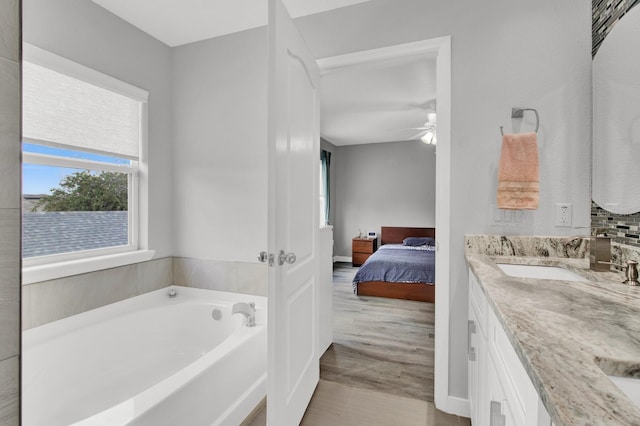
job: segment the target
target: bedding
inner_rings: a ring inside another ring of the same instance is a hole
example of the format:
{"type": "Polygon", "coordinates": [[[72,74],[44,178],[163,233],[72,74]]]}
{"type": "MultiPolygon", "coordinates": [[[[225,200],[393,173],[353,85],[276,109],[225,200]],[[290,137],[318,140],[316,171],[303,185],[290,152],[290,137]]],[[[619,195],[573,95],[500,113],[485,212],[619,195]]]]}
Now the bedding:
{"type": "Polygon", "coordinates": [[[431,245],[421,245],[415,246],[399,244],[385,244],[372,254],[360,268],[354,277],[353,284],[354,293],[358,295],[357,288],[359,282],[382,281],[392,283],[420,283],[433,284],[435,280],[435,247],[431,245]]]}
{"type": "Polygon", "coordinates": [[[434,244],[434,239],[430,237],[408,237],[403,240],[402,245],[407,246],[421,246],[426,245],[433,246],[434,244]]]}

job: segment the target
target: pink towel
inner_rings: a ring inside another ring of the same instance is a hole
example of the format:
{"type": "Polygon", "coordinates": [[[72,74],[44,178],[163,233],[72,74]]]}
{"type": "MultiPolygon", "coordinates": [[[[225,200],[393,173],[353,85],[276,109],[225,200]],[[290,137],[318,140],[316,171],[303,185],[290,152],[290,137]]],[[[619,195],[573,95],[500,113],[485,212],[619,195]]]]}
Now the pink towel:
{"type": "Polygon", "coordinates": [[[539,166],[536,133],[526,133],[522,134],[507,134],[503,136],[501,156],[499,166],[498,177],[497,206],[501,209],[537,209],[539,202],[539,166]]]}

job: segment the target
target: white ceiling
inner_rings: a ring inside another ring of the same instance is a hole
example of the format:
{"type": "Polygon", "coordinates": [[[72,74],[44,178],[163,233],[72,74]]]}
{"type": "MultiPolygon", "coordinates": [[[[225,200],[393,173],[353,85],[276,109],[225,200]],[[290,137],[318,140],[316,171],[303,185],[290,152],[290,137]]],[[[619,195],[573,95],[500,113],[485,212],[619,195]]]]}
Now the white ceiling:
{"type": "MultiPolygon", "coordinates": [[[[172,47],[261,26],[267,25],[267,0],[100,0],[92,1],[157,39],[172,47]]],[[[291,16],[295,18],[365,2],[370,0],[282,0],[291,16]]]]}
{"type": "MultiPolygon", "coordinates": [[[[419,130],[401,130],[424,125],[428,113],[435,108],[435,59],[414,56],[357,65],[333,70],[323,75],[321,91],[321,135],[336,146],[410,140],[419,138],[419,130]]],[[[267,0],[92,0],[97,4],[169,46],[177,46],[261,26],[267,25],[267,0]]],[[[365,0],[283,0],[291,16],[298,17],[313,14],[369,1],[365,0]]]]}
{"type": "Polygon", "coordinates": [[[383,61],[366,63],[336,70],[323,75],[321,83],[321,135],[336,146],[411,140],[419,139],[419,130],[407,130],[407,128],[421,127],[425,122],[428,112],[435,112],[436,84],[436,60],[422,55],[383,61]]]}

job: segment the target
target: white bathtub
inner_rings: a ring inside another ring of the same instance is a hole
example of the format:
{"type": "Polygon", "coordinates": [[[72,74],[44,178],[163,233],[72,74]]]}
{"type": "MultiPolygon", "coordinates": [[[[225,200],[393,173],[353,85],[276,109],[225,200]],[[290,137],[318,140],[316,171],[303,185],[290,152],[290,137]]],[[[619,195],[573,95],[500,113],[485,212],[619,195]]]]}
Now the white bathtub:
{"type": "Polygon", "coordinates": [[[167,288],[90,311],[26,331],[23,335],[23,365],[22,424],[26,426],[87,425],[238,425],[266,395],[266,373],[267,367],[266,298],[256,296],[172,286],[178,292],[177,297],[169,299],[167,288]],[[234,302],[256,302],[256,327],[245,327],[245,316],[239,314],[230,315],[234,302]],[[220,309],[222,316],[221,320],[213,320],[213,309],[220,309]]]}

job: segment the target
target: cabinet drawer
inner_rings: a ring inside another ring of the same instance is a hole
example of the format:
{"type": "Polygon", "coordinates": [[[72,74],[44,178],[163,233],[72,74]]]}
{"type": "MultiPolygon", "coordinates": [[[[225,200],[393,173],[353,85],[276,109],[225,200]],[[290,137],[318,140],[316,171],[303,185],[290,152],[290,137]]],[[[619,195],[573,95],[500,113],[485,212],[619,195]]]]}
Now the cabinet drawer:
{"type": "Polygon", "coordinates": [[[353,266],[359,266],[363,264],[368,258],[371,254],[361,253],[354,253],[356,252],[352,253],[352,262],[353,266]]]}
{"type": "Polygon", "coordinates": [[[354,240],[352,243],[352,251],[355,253],[368,253],[370,254],[374,252],[374,240],[366,241],[368,240],[354,240]]]}

